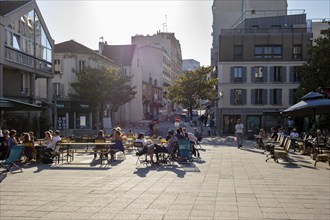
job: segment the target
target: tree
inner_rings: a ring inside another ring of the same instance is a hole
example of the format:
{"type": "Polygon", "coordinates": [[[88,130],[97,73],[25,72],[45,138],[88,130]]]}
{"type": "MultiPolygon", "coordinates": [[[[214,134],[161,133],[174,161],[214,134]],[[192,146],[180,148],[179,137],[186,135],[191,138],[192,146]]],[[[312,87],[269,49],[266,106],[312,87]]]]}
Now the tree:
{"type": "Polygon", "coordinates": [[[216,78],[211,78],[208,76],[212,69],[211,67],[200,67],[192,71],[187,71],[175,81],[173,85],[169,87],[169,99],[177,104],[182,104],[183,107],[189,110],[190,115],[192,115],[192,110],[198,106],[200,100],[215,100],[218,98],[216,90],[217,80],[216,78]]]}
{"type": "Polygon", "coordinates": [[[309,58],[299,69],[302,75],[302,79],[298,88],[295,94],[296,98],[300,98],[304,95],[311,91],[315,90],[320,87],[329,87],[330,83],[330,76],[329,78],[330,70],[330,26],[326,29],[321,31],[322,36],[315,40],[316,45],[310,48],[309,53],[309,58]]]}
{"type": "Polygon", "coordinates": [[[99,69],[88,67],[81,71],[72,70],[77,75],[78,81],[70,84],[75,92],[68,95],[82,100],[85,100],[95,107],[98,113],[99,118],[97,119],[98,123],[102,124],[102,120],[105,108],[107,103],[111,103],[111,111],[117,112],[120,106],[128,102],[133,99],[136,93],[135,88],[130,85],[131,80],[133,76],[128,76],[120,73],[120,69],[111,68],[103,66],[99,69]]]}

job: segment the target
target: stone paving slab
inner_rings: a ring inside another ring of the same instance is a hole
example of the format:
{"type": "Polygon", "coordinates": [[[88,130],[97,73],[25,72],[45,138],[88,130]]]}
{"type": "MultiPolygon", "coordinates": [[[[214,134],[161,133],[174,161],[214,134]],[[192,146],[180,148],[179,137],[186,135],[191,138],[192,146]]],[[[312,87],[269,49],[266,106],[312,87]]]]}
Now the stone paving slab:
{"type": "Polygon", "coordinates": [[[314,169],[314,161],[307,157],[290,152],[291,162],[282,161],[275,163],[271,160],[265,162],[266,156],[259,150],[248,146],[238,149],[229,143],[210,138],[203,141],[204,150],[200,152],[202,159],[196,160],[191,164],[174,164],[170,166],[136,166],[136,158],[133,152],[127,154],[125,159],[108,164],[100,165],[92,161],[92,155],[82,155],[76,156],[74,162],[67,164],[55,164],[49,165],[41,164],[25,165],[23,173],[0,175],[0,219],[9,220],[30,219],[91,219],[95,220],[102,219],[307,219],[330,219],[330,169],[327,163],[319,162],[314,169]]]}

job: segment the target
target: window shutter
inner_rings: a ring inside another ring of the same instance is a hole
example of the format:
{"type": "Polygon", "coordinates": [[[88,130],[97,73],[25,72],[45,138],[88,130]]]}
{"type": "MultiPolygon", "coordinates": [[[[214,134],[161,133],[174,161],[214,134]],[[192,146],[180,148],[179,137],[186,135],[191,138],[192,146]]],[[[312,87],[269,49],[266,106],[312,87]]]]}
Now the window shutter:
{"type": "Polygon", "coordinates": [[[64,72],[64,63],[62,59],[60,59],[60,62],[61,74],[65,73],[64,72]]]}
{"type": "Polygon", "coordinates": [[[286,68],[287,67],[283,66],[281,68],[281,78],[282,82],[286,82],[286,68]]]}
{"type": "Polygon", "coordinates": [[[60,84],[60,96],[63,97],[64,97],[64,84],[60,84]]]}
{"type": "Polygon", "coordinates": [[[251,82],[255,82],[255,67],[251,67],[251,82]]]}
{"type": "Polygon", "coordinates": [[[268,67],[266,66],[264,67],[263,68],[263,82],[268,82],[268,67]]]}
{"type": "Polygon", "coordinates": [[[290,67],[289,68],[289,80],[290,82],[294,82],[294,67],[292,66],[290,67]]]}
{"type": "Polygon", "coordinates": [[[230,104],[233,105],[234,105],[234,89],[231,89],[230,92],[230,104]]]}
{"type": "Polygon", "coordinates": [[[270,68],[270,82],[274,82],[274,66],[273,66],[271,67],[270,68]]]}
{"type": "Polygon", "coordinates": [[[268,101],[267,103],[267,89],[263,89],[262,92],[262,97],[263,105],[267,105],[268,101]]]}
{"type": "Polygon", "coordinates": [[[242,72],[243,76],[243,82],[246,82],[247,80],[246,68],[247,69],[246,67],[243,67],[243,74],[242,72]]]}
{"type": "Polygon", "coordinates": [[[274,89],[270,89],[269,100],[269,104],[272,105],[274,104],[274,94],[273,96],[274,92],[274,89]]]}
{"type": "Polygon", "coordinates": [[[231,67],[230,70],[230,82],[234,82],[234,67],[231,67]]]}
{"type": "Polygon", "coordinates": [[[251,104],[254,105],[255,105],[255,89],[252,89],[251,92],[251,104]]]}
{"type": "Polygon", "coordinates": [[[289,104],[291,105],[295,104],[293,102],[293,92],[294,90],[293,89],[289,89],[289,104]]]}
{"type": "Polygon", "coordinates": [[[278,99],[277,101],[277,104],[282,105],[282,89],[278,89],[276,90],[278,99]]]}
{"type": "Polygon", "coordinates": [[[247,104],[247,91],[248,90],[244,89],[242,91],[242,104],[245,105],[247,104]]]}

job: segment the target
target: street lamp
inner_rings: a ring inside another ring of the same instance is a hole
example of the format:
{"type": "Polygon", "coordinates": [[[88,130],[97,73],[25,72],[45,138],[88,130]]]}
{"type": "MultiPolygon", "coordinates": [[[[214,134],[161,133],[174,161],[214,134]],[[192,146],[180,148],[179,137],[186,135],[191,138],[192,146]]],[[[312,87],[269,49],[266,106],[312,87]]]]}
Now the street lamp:
{"type": "Polygon", "coordinates": [[[217,94],[219,94],[219,98],[215,101],[215,121],[216,133],[220,135],[222,133],[220,128],[220,133],[219,131],[219,127],[222,127],[220,126],[219,126],[221,121],[222,116],[221,113],[222,112],[220,108],[219,107],[219,102],[220,100],[223,96],[223,92],[221,91],[217,94]],[[219,117],[218,118],[217,111],[218,107],[220,111],[219,113],[219,117]]]}

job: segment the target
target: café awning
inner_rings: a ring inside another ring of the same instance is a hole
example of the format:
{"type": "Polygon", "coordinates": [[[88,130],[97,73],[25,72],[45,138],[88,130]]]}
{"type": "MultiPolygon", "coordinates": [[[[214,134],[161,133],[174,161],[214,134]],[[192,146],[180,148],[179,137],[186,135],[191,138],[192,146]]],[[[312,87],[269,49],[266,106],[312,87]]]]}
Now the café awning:
{"type": "Polygon", "coordinates": [[[41,106],[25,102],[19,100],[4,98],[0,98],[0,108],[1,110],[12,111],[41,111],[41,106]]]}

